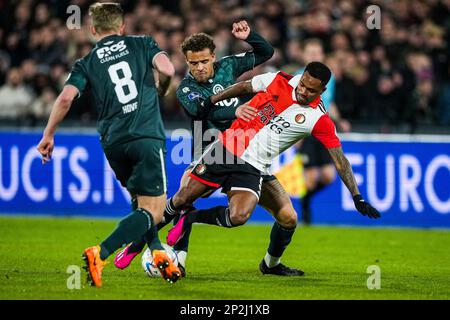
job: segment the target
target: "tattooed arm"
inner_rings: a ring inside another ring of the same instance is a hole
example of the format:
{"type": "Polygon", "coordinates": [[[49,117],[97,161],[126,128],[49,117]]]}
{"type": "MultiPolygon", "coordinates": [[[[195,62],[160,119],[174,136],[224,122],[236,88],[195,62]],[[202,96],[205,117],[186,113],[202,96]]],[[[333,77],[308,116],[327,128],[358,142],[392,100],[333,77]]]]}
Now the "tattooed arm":
{"type": "Polygon", "coordinates": [[[242,81],[230,86],[224,90],[215,94],[210,97],[212,103],[216,103],[220,101],[235,97],[237,97],[252,93],[254,92],[251,82],[251,80],[246,80],[248,81],[242,81]]]}
{"type": "MultiPolygon", "coordinates": [[[[277,73],[269,73],[271,72],[255,76],[251,80],[243,81],[237,83],[233,85],[228,87],[224,90],[213,95],[208,97],[202,102],[201,107],[202,112],[206,114],[210,112],[213,108],[214,104],[220,101],[232,98],[259,92],[266,91],[269,86],[276,77],[277,73]]],[[[247,106],[246,109],[251,111],[251,113],[255,113],[256,110],[253,107],[247,106]]],[[[255,115],[249,115],[249,117],[243,119],[247,121],[255,115]]],[[[239,111],[235,116],[241,119],[239,111]]]]}
{"type": "Polygon", "coordinates": [[[327,148],[337,170],[342,180],[352,195],[356,209],[362,214],[371,218],[379,218],[380,216],[379,212],[363,199],[360,193],[350,164],[343,152],[340,141],[336,134],[336,130],[334,124],[328,115],[323,115],[316,123],[311,133],[317,139],[327,148]]]}
{"type": "Polygon", "coordinates": [[[337,147],[328,149],[330,155],[341,178],[345,185],[352,195],[354,202],[356,208],[361,214],[366,215],[370,218],[379,218],[380,216],[379,212],[373,207],[369,203],[365,202],[361,195],[357,186],[355,178],[353,173],[352,168],[348,160],[345,156],[343,152],[342,147],[337,147]]]}
{"type": "Polygon", "coordinates": [[[250,80],[248,81],[242,81],[230,86],[224,90],[220,92],[208,97],[201,102],[199,110],[203,114],[207,115],[206,118],[210,119],[223,120],[230,119],[229,113],[231,112],[235,117],[248,121],[252,120],[256,115],[256,109],[247,104],[244,104],[235,109],[226,108],[222,109],[218,109],[214,110],[214,104],[220,101],[235,97],[237,97],[251,93],[255,92],[254,91],[250,80]],[[227,113],[225,117],[222,116],[223,113],[227,113]]]}
{"type": "Polygon", "coordinates": [[[330,155],[339,174],[342,180],[352,195],[354,196],[360,193],[358,188],[356,182],[351,166],[348,160],[345,156],[341,147],[334,148],[328,149],[330,155]]]}

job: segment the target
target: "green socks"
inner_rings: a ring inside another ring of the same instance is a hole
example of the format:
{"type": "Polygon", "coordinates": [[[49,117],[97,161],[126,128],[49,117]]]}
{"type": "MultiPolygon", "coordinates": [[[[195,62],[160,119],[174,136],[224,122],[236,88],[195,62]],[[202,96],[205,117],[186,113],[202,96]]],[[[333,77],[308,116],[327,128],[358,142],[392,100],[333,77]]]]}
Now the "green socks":
{"type": "MultiPolygon", "coordinates": [[[[144,209],[139,208],[119,222],[119,224],[109,237],[100,244],[101,250],[100,258],[104,260],[115,251],[133,241],[141,239],[144,234],[154,226],[153,218],[150,212],[144,209]]],[[[148,238],[151,240],[152,246],[158,247],[158,241],[160,247],[161,245],[157,236],[157,231],[151,233],[148,238]],[[154,239],[156,234],[156,240],[154,239]]]]}

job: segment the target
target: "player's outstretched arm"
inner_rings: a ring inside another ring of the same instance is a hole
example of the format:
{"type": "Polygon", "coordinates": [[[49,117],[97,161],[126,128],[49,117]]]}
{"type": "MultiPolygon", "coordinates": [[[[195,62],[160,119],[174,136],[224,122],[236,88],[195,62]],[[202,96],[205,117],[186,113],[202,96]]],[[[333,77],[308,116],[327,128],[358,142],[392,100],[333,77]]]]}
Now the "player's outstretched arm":
{"type": "Polygon", "coordinates": [[[356,209],[365,216],[367,215],[370,218],[380,218],[380,213],[373,207],[369,203],[365,202],[361,195],[360,195],[352,169],[352,168],[348,160],[345,156],[343,152],[342,147],[337,147],[328,149],[329,153],[340,176],[342,180],[350,192],[352,194],[356,209]]]}
{"type": "MultiPolygon", "coordinates": [[[[254,92],[252,85],[251,80],[239,82],[233,85],[218,93],[208,97],[201,102],[197,113],[203,117],[211,117],[211,113],[213,109],[215,103],[224,100],[245,95],[254,92]]],[[[234,113],[235,117],[239,117],[239,114],[234,113]]],[[[218,118],[217,113],[215,116],[216,120],[218,118]]],[[[231,109],[227,109],[233,112],[235,112],[231,109]]]]}
{"type": "Polygon", "coordinates": [[[46,127],[44,131],[43,136],[37,148],[42,157],[42,163],[44,164],[49,161],[50,161],[52,154],[54,146],[54,136],[56,129],[59,124],[64,118],[70,109],[73,100],[78,94],[78,90],[75,86],[71,85],[66,85],[56,99],[54,104],[46,127]]]}
{"type": "Polygon", "coordinates": [[[204,103],[205,109],[210,108],[216,103],[220,101],[253,93],[266,91],[268,87],[272,82],[276,76],[276,73],[269,73],[271,72],[255,76],[249,80],[239,82],[233,85],[228,87],[224,90],[213,95],[205,99],[204,103]]]}
{"type": "Polygon", "coordinates": [[[257,33],[251,30],[250,26],[248,25],[247,21],[243,20],[233,24],[232,29],[232,33],[235,38],[246,41],[253,48],[253,52],[255,59],[254,67],[261,64],[268,60],[272,57],[274,53],[274,49],[270,43],[257,33]]]}
{"type": "Polygon", "coordinates": [[[160,54],[155,57],[154,64],[159,76],[159,80],[157,85],[158,93],[161,97],[167,95],[170,84],[173,77],[175,73],[175,70],[173,65],[169,58],[166,54],[160,54]]]}
{"type": "Polygon", "coordinates": [[[214,109],[210,110],[206,117],[206,119],[215,121],[220,120],[227,120],[242,119],[245,121],[249,121],[253,119],[257,114],[257,109],[247,104],[243,104],[238,107],[234,109],[235,108],[226,108],[214,109]]]}
{"type": "MultiPolygon", "coordinates": [[[[276,73],[269,73],[258,75],[254,77],[250,80],[244,81],[239,82],[233,85],[228,87],[224,90],[218,93],[206,98],[201,104],[201,108],[203,114],[208,114],[213,108],[214,104],[220,101],[253,93],[266,91],[271,82],[273,81],[276,76],[276,73]]],[[[248,105],[245,109],[249,110],[254,108],[248,105]]],[[[239,113],[235,113],[236,117],[240,118],[239,113]]],[[[256,112],[256,109],[252,110],[256,112]]]]}
{"type": "MultiPolygon", "coordinates": [[[[203,117],[208,117],[214,106],[214,104],[220,101],[228,99],[245,95],[254,92],[252,86],[251,80],[239,82],[233,85],[218,93],[208,97],[201,101],[197,113],[201,119],[203,117]]],[[[232,109],[228,109],[232,111],[232,109]]]]}
{"type": "Polygon", "coordinates": [[[211,103],[216,103],[220,101],[228,99],[245,95],[249,94],[254,92],[252,85],[251,80],[246,80],[248,81],[242,81],[235,84],[226,88],[226,89],[220,92],[209,97],[211,103]]]}

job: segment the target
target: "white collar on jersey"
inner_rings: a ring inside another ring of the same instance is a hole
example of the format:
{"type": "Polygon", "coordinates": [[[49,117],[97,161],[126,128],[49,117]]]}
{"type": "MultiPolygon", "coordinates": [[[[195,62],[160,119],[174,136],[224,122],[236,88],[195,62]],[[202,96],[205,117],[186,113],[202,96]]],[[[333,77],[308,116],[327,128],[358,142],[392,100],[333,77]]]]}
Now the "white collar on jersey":
{"type": "Polygon", "coordinates": [[[293,88],[292,93],[292,98],[296,103],[300,104],[297,100],[295,92],[296,87],[297,87],[302,75],[303,74],[300,74],[295,76],[289,80],[289,86],[290,84],[293,88]]]}
{"type": "MultiPolygon", "coordinates": [[[[295,90],[301,78],[302,74],[299,74],[290,79],[288,83],[293,87],[292,94],[292,98],[297,104],[301,105],[298,101],[295,92],[295,90]]],[[[316,108],[320,102],[321,101],[321,97],[320,96],[318,97],[308,105],[309,107],[316,108]]]]}

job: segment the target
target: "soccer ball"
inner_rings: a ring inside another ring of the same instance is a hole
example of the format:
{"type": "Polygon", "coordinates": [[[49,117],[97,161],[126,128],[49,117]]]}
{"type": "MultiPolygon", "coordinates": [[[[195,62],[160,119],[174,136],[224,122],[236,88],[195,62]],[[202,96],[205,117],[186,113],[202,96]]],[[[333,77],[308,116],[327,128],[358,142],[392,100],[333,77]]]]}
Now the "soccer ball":
{"type": "MultiPolygon", "coordinates": [[[[161,275],[159,269],[153,263],[153,259],[151,251],[148,247],[142,255],[141,260],[142,266],[144,270],[149,277],[160,277],[161,275]]],[[[162,245],[166,253],[176,266],[178,266],[178,258],[177,254],[173,249],[173,248],[168,245],[164,243],[162,243],[162,245]]]]}

